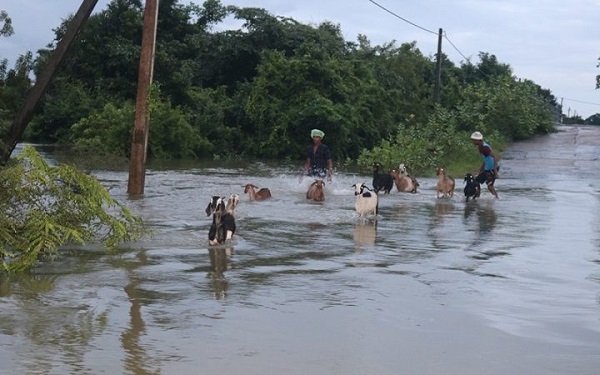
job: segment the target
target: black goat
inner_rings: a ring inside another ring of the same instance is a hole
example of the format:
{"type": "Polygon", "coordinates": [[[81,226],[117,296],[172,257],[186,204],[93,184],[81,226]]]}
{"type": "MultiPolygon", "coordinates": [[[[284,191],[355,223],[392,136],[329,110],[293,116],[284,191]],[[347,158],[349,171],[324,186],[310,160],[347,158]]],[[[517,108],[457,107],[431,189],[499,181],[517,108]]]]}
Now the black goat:
{"type": "Polygon", "coordinates": [[[475,179],[471,173],[466,173],[465,177],[464,178],[464,183],[465,181],[466,185],[464,188],[464,194],[466,198],[467,202],[471,196],[474,200],[480,196],[480,185],[475,179]]]}
{"type": "Polygon", "coordinates": [[[206,209],[207,215],[213,214],[213,220],[209,230],[209,244],[214,245],[221,244],[227,240],[231,240],[236,228],[235,219],[231,212],[227,212],[226,203],[223,198],[217,196],[213,196],[206,209]]]}
{"type": "Polygon", "coordinates": [[[373,190],[377,193],[382,190],[383,190],[385,194],[389,194],[394,184],[394,181],[392,177],[389,173],[380,174],[378,170],[382,167],[380,163],[375,163],[372,165],[373,175],[373,190]]]}

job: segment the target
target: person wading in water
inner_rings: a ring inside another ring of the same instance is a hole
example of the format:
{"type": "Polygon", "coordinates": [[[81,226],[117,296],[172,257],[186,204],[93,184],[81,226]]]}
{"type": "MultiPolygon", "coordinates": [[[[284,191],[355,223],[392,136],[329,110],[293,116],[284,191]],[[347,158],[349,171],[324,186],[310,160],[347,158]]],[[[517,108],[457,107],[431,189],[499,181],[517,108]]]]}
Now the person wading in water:
{"type": "Polygon", "coordinates": [[[326,177],[329,182],[332,178],[333,166],[330,150],[328,146],[322,143],[322,139],[324,138],[324,132],[318,129],[312,129],[310,133],[313,141],[313,143],[306,148],[306,160],[304,166],[304,171],[303,175],[314,177],[322,178],[326,177]]]}

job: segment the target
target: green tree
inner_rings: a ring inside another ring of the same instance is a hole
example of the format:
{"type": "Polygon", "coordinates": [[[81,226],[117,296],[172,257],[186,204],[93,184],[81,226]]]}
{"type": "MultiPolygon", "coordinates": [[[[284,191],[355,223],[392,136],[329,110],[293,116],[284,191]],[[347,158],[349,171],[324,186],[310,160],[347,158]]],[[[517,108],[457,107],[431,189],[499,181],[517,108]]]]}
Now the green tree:
{"type": "Polygon", "coordinates": [[[0,129],[2,125],[7,126],[15,117],[28,91],[31,87],[32,83],[29,75],[33,68],[33,56],[30,51],[18,57],[16,61],[14,69],[8,69],[8,59],[0,60],[0,129]]]}
{"type": "Polygon", "coordinates": [[[4,10],[0,10],[0,36],[10,36],[14,34],[14,30],[12,27],[12,20],[9,16],[7,12],[4,10]]]}
{"type": "Polygon", "coordinates": [[[97,241],[110,248],[114,248],[123,242],[139,239],[145,232],[142,220],[117,201],[112,198],[108,192],[94,177],[80,172],[69,166],[49,166],[32,147],[26,147],[11,165],[0,170],[0,260],[5,271],[26,271],[35,265],[38,260],[52,259],[58,255],[58,250],[63,246],[97,241]]]}

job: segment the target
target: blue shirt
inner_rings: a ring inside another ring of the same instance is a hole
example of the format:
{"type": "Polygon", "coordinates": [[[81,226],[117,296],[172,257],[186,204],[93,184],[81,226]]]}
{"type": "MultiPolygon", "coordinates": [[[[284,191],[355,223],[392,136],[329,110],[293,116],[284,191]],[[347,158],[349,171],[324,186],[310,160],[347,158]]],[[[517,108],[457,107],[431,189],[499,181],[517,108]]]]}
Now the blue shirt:
{"type": "Polygon", "coordinates": [[[482,156],[484,165],[484,170],[489,171],[494,170],[495,166],[495,164],[494,159],[492,155],[492,150],[491,146],[487,143],[482,141],[482,145],[478,146],[479,151],[482,156]]]}

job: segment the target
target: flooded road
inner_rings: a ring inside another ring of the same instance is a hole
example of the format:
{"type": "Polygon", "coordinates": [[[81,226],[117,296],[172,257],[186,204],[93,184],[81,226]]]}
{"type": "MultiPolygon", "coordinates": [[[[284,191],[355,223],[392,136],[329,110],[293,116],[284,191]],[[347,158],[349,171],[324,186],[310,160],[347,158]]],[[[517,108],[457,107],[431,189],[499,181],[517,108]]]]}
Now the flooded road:
{"type": "Polygon", "coordinates": [[[371,182],[370,176],[338,171],[325,187],[326,201],[312,204],[304,198],[310,179],[299,182],[297,171],[258,163],[242,167],[201,166],[182,169],[148,170],[144,199],[129,200],[126,193],[128,172],[92,171],[114,196],[142,215],[154,231],[154,236],[111,253],[93,247],[66,250],[57,261],[39,266],[32,275],[0,277],[0,373],[5,374],[458,374],[598,374],[600,363],[600,127],[561,127],[558,133],[515,144],[503,154],[497,201],[485,188],[479,201],[465,203],[462,193],[462,176],[457,176],[457,190],[452,200],[435,199],[435,179],[421,178],[418,194],[394,192],[380,197],[380,213],[375,223],[356,219],[352,183],[371,182]],[[229,246],[208,246],[210,219],[203,211],[212,195],[227,196],[234,191],[242,197],[236,213],[237,231],[229,246]],[[247,183],[270,188],[274,197],[267,201],[250,203],[241,186],[247,183]]]}

